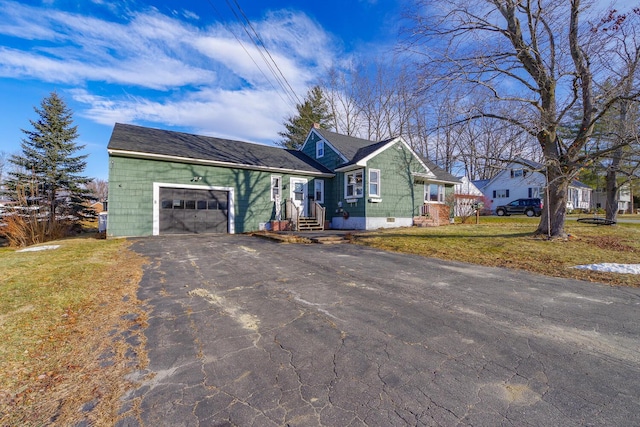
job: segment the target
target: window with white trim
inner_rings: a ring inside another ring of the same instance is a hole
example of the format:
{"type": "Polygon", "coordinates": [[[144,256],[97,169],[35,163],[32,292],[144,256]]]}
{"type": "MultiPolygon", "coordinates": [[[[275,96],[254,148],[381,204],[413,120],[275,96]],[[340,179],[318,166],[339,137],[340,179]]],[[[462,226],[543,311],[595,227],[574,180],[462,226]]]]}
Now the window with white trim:
{"type": "Polygon", "coordinates": [[[444,185],[438,184],[425,184],[425,202],[430,203],[444,203],[445,199],[445,192],[444,185]]]}
{"type": "Polygon", "coordinates": [[[282,176],[271,176],[271,201],[276,201],[276,197],[277,198],[281,199],[282,180],[282,176]]]}
{"type": "Polygon", "coordinates": [[[324,156],[324,141],[320,140],[316,142],[316,158],[320,158],[324,156]]]}
{"type": "Polygon", "coordinates": [[[314,180],[314,184],[315,192],[314,190],[315,202],[323,204],[324,202],[324,180],[316,179],[314,180]]]}
{"type": "Polygon", "coordinates": [[[542,198],[544,194],[544,187],[532,187],[528,188],[528,198],[542,198]]]}
{"type": "Polygon", "coordinates": [[[369,169],[369,180],[368,184],[369,188],[369,197],[381,197],[380,186],[380,170],[376,169],[369,169]]]}
{"type": "Polygon", "coordinates": [[[363,197],[363,170],[356,170],[358,171],[349,172],[345,173],[345,198],[359,197],[363,197]]]}
{"type": "Polygon", "coordinates": [[[493,197],[494,199],[499,198],[509,198],[509,189],[500,189],[498,190],[493,190],[493,197]]]}

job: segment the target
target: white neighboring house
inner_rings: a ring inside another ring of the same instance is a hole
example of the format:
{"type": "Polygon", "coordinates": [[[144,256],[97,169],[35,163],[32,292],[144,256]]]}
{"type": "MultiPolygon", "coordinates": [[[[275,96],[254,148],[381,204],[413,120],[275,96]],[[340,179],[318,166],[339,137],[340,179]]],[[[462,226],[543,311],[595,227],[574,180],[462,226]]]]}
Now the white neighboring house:
{"type": "Polygon", "coordinates": [[[473,205],[478,202],[482,201],[484,194],[465,176],[459,177],[460,183],[455,185],[454,189],[455,193],[454,216],[458,217],[471,216],[475,214],[475,211],[473,205]]]}
{"type": "MultiPolygon", "coordinates": [[[[618,213],[630,213],[631,203],[631,189],[628,183],[621,186],[618,193],[618,197],[617,201],[618,205],[618,213]]],[[[594,207],[598,209],[605,209],[606,201],[606,192],[599,190],[593,192],[594,207]]]]}
{"type": "MultiPolygon", "coordinates": [[[[543,171],[545,166],[536,162],[519,158],[513,162],[487,182],[475,181],[480,190],[491,204],[490,208],[493,212],[497,206],[504,205],[514,200],[524,198],[536,198],[545,199],[546,176],[543,171]]],[[[588,211],[591,207],[591,201],[592,189],[579,181],[573,181],[568,188],[567,210],[574,210],[579,209],[588,211]]]]}

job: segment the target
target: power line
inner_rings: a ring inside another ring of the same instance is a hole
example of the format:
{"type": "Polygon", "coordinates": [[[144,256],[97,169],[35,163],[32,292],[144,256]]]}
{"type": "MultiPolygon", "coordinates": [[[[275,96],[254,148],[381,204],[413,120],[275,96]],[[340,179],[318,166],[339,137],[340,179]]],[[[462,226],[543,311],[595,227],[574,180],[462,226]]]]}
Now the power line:
{"type": "Polygon", "coordinates": [[[219,17],[221,21],[227,30],[236,40],[240,45],[247,55],[252,61],[256,67],[260,72],[275,92],[276,92],[283,102],[288,102],[282,96],[280,92],[274,85],[246,48],[240,39],[231,29],[226,23],[224,18],[212,2],[211,0],[206,0],[219,17]]]}
{"type": "Polygon", "coordinates": [[[211,0],[207,0],[212,9],[217,13],[226,29],[230,32],[262,74],[283,101],[290,103],[294,106],[298,103],[301,103],[298,97],[267,48],[241,7],[236,0],[234,2],[238,10],[234,9],[233,4],[226,0],[227,5],[261,56],[269,71],[280,87],[281,91],[278,90],[247,49],[244,44],[226,22],[222,15],[211,0]],[[285,94],[288,99],[288,101],[282,97],[281,92],[285,94]],[[239,11],[243,18],[237,13],[239,11]]]}
{"type": "MultiPolygon", "coordinates": [[[[264,42],[258,33],[255,29],[239,4],[237,0],[233,0],[236,6],[244,18],[249,27],[252,31],[256,37],[257,41],[259,41],[261,46],[264,50],[275,67],[279,74],[291,93],[299,104],[301,103],[296,93],[279,67],[277,63],[270,53],[264,42]]],[[[229,0],[226,2],[229,3],[229,0]]]]}

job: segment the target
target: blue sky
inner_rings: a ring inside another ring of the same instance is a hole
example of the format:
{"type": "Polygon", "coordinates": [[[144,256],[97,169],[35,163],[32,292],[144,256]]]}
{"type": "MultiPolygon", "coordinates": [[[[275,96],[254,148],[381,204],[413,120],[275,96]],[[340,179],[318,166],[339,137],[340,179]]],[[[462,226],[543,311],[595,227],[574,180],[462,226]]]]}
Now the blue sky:
{"type": "MultiPolygon", "coordinates": [[[[282,91],[224,0],[158,1],[114,0],[0,0],[0,150],[10,154],[19,152],[23,129],[31,129],[30,121],[38,118],[33,109],[52,91],[57,91],[73,111],[80,136],[77,142],[86,146],[83,152],[89,155],[86,176],[108,179],[108,162],[106,148],[114,123],[121,122],[270,144],[277,140],[284,118],[295,113],[295,108],[282,91]]],[[[329,66],[347,64],[365,55],[390,55],[396,40],[404,0],[325,0],[321,2],[230,0],[239,4],[264,42],[278,66],[300,99],[329,66]]]]}

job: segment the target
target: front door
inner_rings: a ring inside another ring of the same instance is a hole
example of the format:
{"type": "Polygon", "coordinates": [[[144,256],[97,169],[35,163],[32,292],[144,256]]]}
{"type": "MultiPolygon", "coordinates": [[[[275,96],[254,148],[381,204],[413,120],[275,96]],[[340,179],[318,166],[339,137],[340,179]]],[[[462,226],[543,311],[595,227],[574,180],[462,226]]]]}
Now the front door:
{"type": "Polygon", "coordinates": [[[293,203],[298,210],[302,218],[308,216],[307,204],[308,184],[307,179],[301,178],[290,178],[290,197],[293,203]]]}

